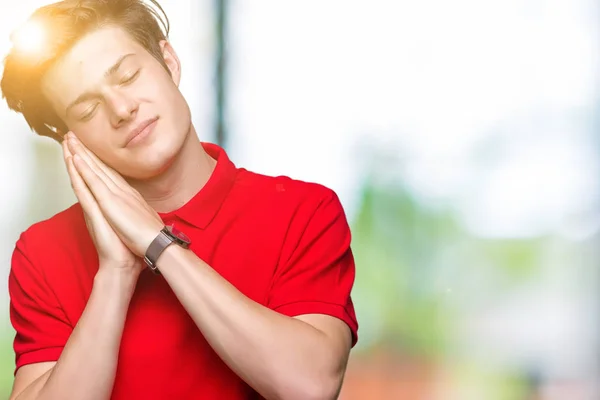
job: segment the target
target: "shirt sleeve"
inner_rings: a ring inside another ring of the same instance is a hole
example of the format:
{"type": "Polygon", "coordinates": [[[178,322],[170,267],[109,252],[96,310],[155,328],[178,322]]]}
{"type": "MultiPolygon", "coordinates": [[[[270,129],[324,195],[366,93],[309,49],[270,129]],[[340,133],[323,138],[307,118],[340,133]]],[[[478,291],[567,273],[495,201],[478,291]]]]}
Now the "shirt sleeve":
{"type": "Polygon", "coordinates": [[[11,269],[9,275],[10,315],[11,322],[16,332],[14,343],[16,367],[15,372],[23,365],[41,362],[57,361],[72,330],[54,294],[48,286],[44,276],[32,260],[32,254],[24,233],[17,242],[12,256],[11,269]]]}
{"type": "Polygon", "coordinates": [[[350,247],[351,235],[345,214],[337,195],[329,189],[325,197],[317,202],[301,205],[290,224],[280,259],[274,278],[269,297],[268,306],[278,312],[291,317],[306,314],[324,314],[338,318],[348,325],[352,333],[352,345],[356,345],[358,325],[351,297],[351,292],[355,277],[355,267],[354,258],[350,247]]]}

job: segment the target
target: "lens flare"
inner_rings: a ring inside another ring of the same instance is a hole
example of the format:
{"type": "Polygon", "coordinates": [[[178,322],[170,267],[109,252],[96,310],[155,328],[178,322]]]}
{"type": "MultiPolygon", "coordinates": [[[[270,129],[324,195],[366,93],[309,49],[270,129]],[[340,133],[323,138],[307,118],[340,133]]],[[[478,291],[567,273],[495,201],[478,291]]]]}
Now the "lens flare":
{"type": "Polygon", "coordinates": [[[27,54],[39,54],[44,48],[46,33],[44,27],[40,22],[34,21],[28,21],[14,32],[12,39],[11,37],[14,46],[17,50],[27,54]]]}

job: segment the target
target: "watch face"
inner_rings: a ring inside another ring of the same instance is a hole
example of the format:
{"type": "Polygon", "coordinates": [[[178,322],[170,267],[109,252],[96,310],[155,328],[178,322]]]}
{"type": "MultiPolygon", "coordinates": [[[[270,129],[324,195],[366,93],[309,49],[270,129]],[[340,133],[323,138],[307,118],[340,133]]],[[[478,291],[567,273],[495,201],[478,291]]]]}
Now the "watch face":
{"type": "Polygon", "coordinates": [[[174,237],[187,244],[190,244],[191,240],[181,231],[171,225],[172,226],[166,226],[169,231],[174,237]]]}

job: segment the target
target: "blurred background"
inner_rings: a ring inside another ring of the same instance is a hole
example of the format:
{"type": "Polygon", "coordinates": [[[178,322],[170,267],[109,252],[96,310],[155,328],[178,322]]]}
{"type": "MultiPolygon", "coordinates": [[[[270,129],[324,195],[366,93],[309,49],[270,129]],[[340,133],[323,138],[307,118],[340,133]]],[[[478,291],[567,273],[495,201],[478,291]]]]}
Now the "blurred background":
{"type": "MultiPolygon", "coordinates": [[[[353,352],[340,399],[523,400],[600,400],[600,276],[598,269],[600,234],[600,201],[598,180],[600,171],[599,2],[588,0],[434,0],[410,1],[358,0],[254,1],[162,0],[172,24],[171,40],[181,59],[183,68],[182,90],[190,103],[196,128],[203,140],[222,144],[236,164],[255,171],[322,183],[338,192],[351,224],[358,272],[353,294],[360,325],[359,342],[353,352]]],[[[50,216],[74,203],[58,144],[30,133],[22,117],[0,105],[0,206],[0,279],[6,283],[13,247],[20,233],[33,223],[50,216]]],[[[0,290],[0,397],[8,398],[14,365],[7,290],[0,290]]],[[[9,51],[8,34],[37,7],[50,1],[21,0],[0,5],[0,54],[9,51]]]]}

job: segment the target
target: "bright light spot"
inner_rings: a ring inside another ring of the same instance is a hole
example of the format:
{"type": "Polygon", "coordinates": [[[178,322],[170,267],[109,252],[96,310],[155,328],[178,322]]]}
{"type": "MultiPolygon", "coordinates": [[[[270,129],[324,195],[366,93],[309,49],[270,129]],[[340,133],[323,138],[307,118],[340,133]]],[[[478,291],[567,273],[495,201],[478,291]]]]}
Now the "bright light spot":
{"type": "Polygon", "coordinates": [[[43,49],[45,41],[45,29],[41,23],[33,21],[28,21],[15,32],[13,36],[12,41],[16,49],[22,52],[30,54],[39,54],[43,49]]]}

